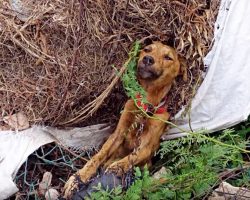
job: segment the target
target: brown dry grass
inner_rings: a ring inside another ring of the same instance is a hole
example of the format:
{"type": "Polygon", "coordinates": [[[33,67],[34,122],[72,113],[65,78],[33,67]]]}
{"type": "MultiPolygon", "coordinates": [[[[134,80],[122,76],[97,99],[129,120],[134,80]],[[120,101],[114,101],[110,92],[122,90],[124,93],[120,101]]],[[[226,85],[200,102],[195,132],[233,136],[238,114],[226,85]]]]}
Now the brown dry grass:
{"type": "Polygon", "coordinates": [[[36,5],[25,11],[31,15],[26,21],[22,21],[18,18],[7,0],[1,0],[0,5],[0,106],[2,116],[13,114],[18,111],[22,111],[26,113],[31,123],[43,123],[56,126],[61,125],[67,126],[100,122],[115,119],[120,110],[125,98],[112,65],[120,69],[127,58],[127,54],[134,40],[141,40],[145,38],[151,38],[171,42],[178,52],[188,60],[188,83],[178,80],[176,85],[172,90],[170,101],[170,112],[174,114],[192,98],[192,89],[199,79],[201,70],[203,69],[202,58],[208,51],[211,45],[214,21],[216,16],[219,0],[212,1],[208,0],[142,0],[138,1],[134,0],[99,0],[95,1],[89,0],[84,1],[71,0],[35,1],[36,5]],[[99,107],[101,107],[98,112],[94,114],[99,107]]]}

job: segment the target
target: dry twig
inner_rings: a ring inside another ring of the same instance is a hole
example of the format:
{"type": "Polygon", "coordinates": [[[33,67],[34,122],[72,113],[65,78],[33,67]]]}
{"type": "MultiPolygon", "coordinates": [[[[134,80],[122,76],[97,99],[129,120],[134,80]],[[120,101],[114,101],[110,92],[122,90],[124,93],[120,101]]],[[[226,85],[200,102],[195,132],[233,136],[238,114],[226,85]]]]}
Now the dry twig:
{"type": "Polygon", "coordinates": [[[169,110],[173,115],[192,98],[193,88],[200,76],[201,70],[203,70],[202,58],[208,51],[211,45],[213,26],[219,1],[213,1],[209,3],[203,0],[193,1],[180,0],[176,1],[162,0],[136,1],[132,0],[112,1],[108,0],[102,1],[87,0],[82,4],[75,0],[35,1],[30,10],[27,4],[24,8],[28,17],[21,17],[24,21],[18,20],[16,13],[20,19],[20,14],[13,10],[8,0],[2,0],[0,4],[0,94],[1,100],[0,104],[2,116],[10,115],[22,110],[29,118],[30,123],[44,123],[48,124],[70,126],[112,121],[117,119],[126,97],[118,83],[119,79],[115,74],[112,64],[120,71],[124,71],[123,65],[127,58],[127,54],[134,40],[142,40],[146,38],[151,38],[166,41],[174,46],[182,56],[188,60],[188,82],[186,83],[180,78],[172,89],[171,95],[169,99],[169,110]]]}

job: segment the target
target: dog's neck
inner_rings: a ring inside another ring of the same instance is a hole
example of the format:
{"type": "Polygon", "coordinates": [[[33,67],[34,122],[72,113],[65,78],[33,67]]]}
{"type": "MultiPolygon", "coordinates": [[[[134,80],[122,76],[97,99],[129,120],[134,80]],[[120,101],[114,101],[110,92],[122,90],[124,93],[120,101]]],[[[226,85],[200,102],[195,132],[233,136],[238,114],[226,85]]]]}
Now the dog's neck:
{"type": "Polygon", "coordinates": [[[157,87],[153,85],[147,84],[142,84],[142,86],[146,92],[147,96],[145,97],[147,97],[147,101],[151,103],[153,105],[157,106],[166,96],[171,88],[171,85],[173,84],[164,85],[166,86],[157,87]]]}

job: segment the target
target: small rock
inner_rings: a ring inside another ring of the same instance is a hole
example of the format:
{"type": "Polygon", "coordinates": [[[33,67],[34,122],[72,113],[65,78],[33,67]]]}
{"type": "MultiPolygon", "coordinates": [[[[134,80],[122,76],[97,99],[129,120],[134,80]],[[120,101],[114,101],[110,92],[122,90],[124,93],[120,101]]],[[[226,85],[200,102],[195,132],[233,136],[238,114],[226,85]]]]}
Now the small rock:
{"type": "Polygon", "coordinates": [[[43,178],[41,182],[39,184],[39,188],[38,190],[40,195],[45,195],[46,192],[49,188],[51,184],[52,176],[53,175],[49,172],[45,172],[43,176],[43,178]]]}
{"type": "Polygon", "coordinates": [[[55,189],[52,188],[48,190],[45,194],[45,199],[48,200],[57,200],[59,197],[59,192],[55,189]]]}
{"type": "Polygon", "coordinates": [[[235,187],[226,182],[222,182],[217,189],[215,189],[211,196],[207,199],[212,200],[220,200],[224,199],[231,200],[237,199],[246,200],[250,199],[250,190],[246,188],[240,187],[235,187]]]}
{"type": "Polygon", "coordinates": [[[19,112],[10,116],[7,116],[3,117],[3,121],[7,124],[12,128],[16,130],[23,130],[29,128],[29,122],[27,117],[23,112],[19,112]]]}
{"type": "Polygon", "coordinates": [[[166,174],[167,171],[165,167],[162,167],[161,169],[153,174],[153,178],[158,179],[159,179],[165,174],[166,174]]]}

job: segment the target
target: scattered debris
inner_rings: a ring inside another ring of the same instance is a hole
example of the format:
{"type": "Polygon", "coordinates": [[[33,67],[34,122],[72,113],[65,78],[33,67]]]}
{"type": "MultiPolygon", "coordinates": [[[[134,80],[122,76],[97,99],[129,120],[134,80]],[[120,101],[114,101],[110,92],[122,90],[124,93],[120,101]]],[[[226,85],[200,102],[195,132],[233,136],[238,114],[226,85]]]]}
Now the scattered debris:
{"type": "Polygon", "coordinates": [[[0,131],[6,131],[11,129],[11,127],[9,125],[5,124],[1,125],[0,126],[0,131]]]}
{"type": "Polygon", "coordinates": [[[45,199],[48,200],[57,200],[59,197],[60,196],[58,191],[55,189],[52,188],[48,189],[45,195],[45,199]]]}
{"type": "Polygon", "coordinates": [[[15,13],[15,14],[19,19],[23,21],[27,21],[30,16],[32,11],[34,8],[34,1],[32,0],[9,0],[11,8],[12,8],[15,13]]]}
{"type": "Polygon", "coordinates": [[[52,173],[50,172],[45,172],[43,176],[43,178],[41,182],[40,181],[38,189],[38,193],[40,196],[44,196],[46,200],[55,200],[59,198],[59,192],[55,189],[51,187],[52,177],[52,173]]]}
{"type": "Polygon", "coordinates": [[[153,178],[158,179],[162,178],[163,175],[166,174],[167,171],[165,167],[162,167],[161,169],[153,174],[153,178]]]}
{"type": "Polygon", "coordinates": [[[209,198],[209,200],[236,200],[234,199],[242,200],[246,200],[250,199],[250,190],[246,188],[242,187],[235,187],[230,184],[226,182],[222,182],[216,190],[215,188],[215,190],[209,198]]]}
{"type": "Polygon", "coordinates": [[[44,196],[47,191],[50,187],[52,179],[52,173],[50,172],[45,172],[43,176],[43,178],[41,182],[39,184],[38,192],[39,194],[44,196]]]}
{"type": "Polygon", "coordinates": [[[10,116],[7,116],[3,117],[3,121],[12,129],[22,131],[20,130],[24,130],[28,128],[29,128],[30,125],[27,117],[23,112],[19,112],[10,116]]]}

